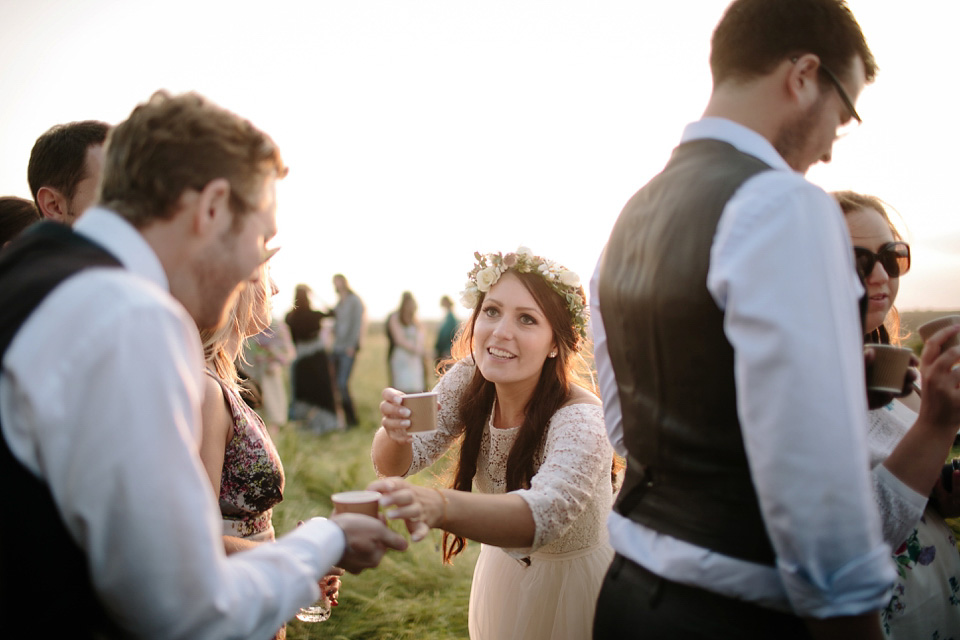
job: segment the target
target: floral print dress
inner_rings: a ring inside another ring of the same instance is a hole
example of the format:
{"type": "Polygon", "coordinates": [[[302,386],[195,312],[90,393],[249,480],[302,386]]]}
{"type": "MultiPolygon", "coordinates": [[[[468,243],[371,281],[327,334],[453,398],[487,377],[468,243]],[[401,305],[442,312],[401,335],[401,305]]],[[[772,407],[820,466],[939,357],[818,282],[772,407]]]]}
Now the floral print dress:
{"type": "Polygon", "coordinates": [[[874,471],[874,485],[883,524],[885,539],[891,546],[898,575],[891,600],[881,614],[881,623],[886,637],[904,640],[960,640],[960,557],[954,536],[942,517],[926,500],[901,483],[881,465],[916,419],[916,413],[897,400],[884,407],[871,411],[868,438],[871,460],[874,471]]]}
{"type": "Polygon", "coordinates": [[[233,434],[225,450],[219,501],[223,522],[223,534],[262,541],[273,540],[275,536],[272,521],[272,508],[282,500],[285,478],[279,455],[260,416],[244,402],[237,390],[225,384],[211,372],[206,372],[220,384],[230,409],[233,420],[233,434]]]}

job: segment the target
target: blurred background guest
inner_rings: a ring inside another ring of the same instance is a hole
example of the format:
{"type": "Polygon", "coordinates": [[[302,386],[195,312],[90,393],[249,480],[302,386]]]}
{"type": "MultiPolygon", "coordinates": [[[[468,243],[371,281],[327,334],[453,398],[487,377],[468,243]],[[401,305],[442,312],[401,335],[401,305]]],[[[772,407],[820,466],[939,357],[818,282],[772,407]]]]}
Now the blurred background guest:
{"type": "Polygon", "coordinates": [[[422,392],[425,388],[425,338],[422,326],[417,316],[417,304],[411,292],[404,290],[398,309],[388,317],[388,331],[393,347],[390,357],[390,368],[393,387],[405,393],[422,392]]]}
{"type": "Polygon", "coordinates": [[[289,407],[286,370],[297,355],[286,323],[271,317],[270,326],[246,341],[243,352],[243,360],[251,378],[257,382],[261,390],[262,414],[265,422],[270,429],[275,429],[287,423],[289,407]]]}
{"type": "Polygon", "coordinates": [[[451,355],[451,349],[459,323],[453,312],[453,303],[449,296],[445,295],[440,300],[441,307],[445,309],[444,319],[438,329],[437,335],[434,348],[435,360],[435,368],[439,370],[443,361],[450,359],[451,355]]]}
{"type": "Polygon", "coordinates": [[[297,353],[291,371],[293,398],[290,406],[289,417],[296,420],[304,420],[308,428],[319,433],[337,428],[339,424],[332,380],[332,367],[321,337],[322,320],[332,314],[313,309],[310,298],[311,290],[306,284],[298,284],[295,290],[294,308],[284,317],[297,353]]]}
{"type": "Polygon", "coordinates": [[[5,245],[30,225],[42,219],[38,210],[32,201],[14,196],[2,196],[0,200],[0,247],[5,245]]]}
{"type": "Polygon", "coordinates": [[[339,299],[334,311],[335,318],[333,356],[336,386],[347,427],[357,426],[358,421],[349,388],[349,382],[357,352],[359,351],[365,322],[365,309],[362,301],[350,287],[345,276],[337,273],[333,278],[333,284],[339,299]]]}
{"type": "Polygon", "coordinates": [[[36,139],[28,163],[28,182],[36,205],[42,217],[71,225],[95,200],[103,167],[103,146],[110,128],[107,123],[92,120],[55,125],[36,139]]]}

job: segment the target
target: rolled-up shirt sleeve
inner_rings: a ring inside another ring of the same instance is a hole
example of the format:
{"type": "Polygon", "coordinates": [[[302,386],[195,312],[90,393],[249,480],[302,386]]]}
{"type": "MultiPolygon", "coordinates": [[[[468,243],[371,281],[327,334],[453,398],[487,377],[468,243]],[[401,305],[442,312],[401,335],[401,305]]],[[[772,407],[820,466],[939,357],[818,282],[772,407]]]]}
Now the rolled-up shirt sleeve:
{"type": "Polygon", "coordinates": [[[23,464],[46,482],[68,531],[87,556],[97,594],[116,622],[136,637],[173,639],[266,638],[319,594],[318,579],[341,558],[346,545],[343,531],[331,521],[315,520],[273,543],[227,557],[224,553],[219,510],[197,453],[204,362],[195,325],[182,308],[160,295],[150,295],[150,285],[130,286],[131,276],[119,270],[85,273],[62,285],[44,301],[44,309],[25,324],[7,353],[0,389],[4,431],[23,464]],[[71,331],[55,331],[67,314],[75,321],[71,331]],[[43,337],[46,349],[33,346],[43,337]]]}
{"type": "Polygon", "coordinates": [[[840,210],[828,195],[790,172],[768,172],[752,178],[752,189],[738,192],[725,208],[712,248],[708,288],[725,315],[724,330],[735,351],[735,377],[743,439],[766,527],[777,555],[778,570],[793,608],[799,615],[819,618],[859,614],[883,608],[889,600],[889,589],[895,576],[873,497],[866,442],[866,401],[857,300],[861,290],[854,271],[849,241],[840,210]]]}

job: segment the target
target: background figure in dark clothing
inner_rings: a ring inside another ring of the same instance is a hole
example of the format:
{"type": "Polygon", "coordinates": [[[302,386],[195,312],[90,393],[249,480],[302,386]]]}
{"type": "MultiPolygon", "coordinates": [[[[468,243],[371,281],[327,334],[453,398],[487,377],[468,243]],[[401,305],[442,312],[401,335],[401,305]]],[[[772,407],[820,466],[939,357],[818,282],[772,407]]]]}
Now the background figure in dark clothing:
{"type": "Polygon", "coordinates": [[[294,307],[285,317],[297,354],[291,369],[292,399],[290,410],[290,420],[305,420],[309,428],[320,433],[337,428],[339,424],[336,413],[336,404],[332,384],[331,365],[320,336],[322,320],[331,314],[311,308],[310,289],[306,284],[299,284],[295,291],[294,307]]]}
{"type": "Polygon", "coordinates": [[[441,363],[451,358],[451,348],[459,323],[452,310],[453,303],[449,296],[444,295],[440,300],[440,304],[446,311],[445,316],[438,330],[437,336],[434,349],[435,353],[435,368],[439,369],[441,363]]]}

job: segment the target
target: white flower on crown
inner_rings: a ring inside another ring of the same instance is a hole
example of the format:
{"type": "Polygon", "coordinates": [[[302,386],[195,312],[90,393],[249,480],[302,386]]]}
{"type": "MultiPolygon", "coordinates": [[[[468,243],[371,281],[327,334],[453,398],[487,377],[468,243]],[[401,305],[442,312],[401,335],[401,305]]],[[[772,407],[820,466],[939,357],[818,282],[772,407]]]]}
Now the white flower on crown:
{"type": "Polygon", "coordinates": [[[559,275],[559,280],[565,285],[572,287],[576,287],[580,286],[580,278],[575,272],[567,270],[563,270],[559,275]]]}
{"type": "Polygon", "coordinates": [[[519,256],[524,256],[530,258],[534,257],[534,255],[528,247],[524,246],[520,246],[515,253],[519,256]]]}
{"type": "Polygon", "coordinates": [[[499,280],[501,273],[499,269],[494,266],[490,266],[479,271],[476,276],[476,285],[478,290],[485,293],[499,280]]]}
{"type": "Polygon", "coordinates": [[[475,308],[479,301],[479,292],[477,288],[471,285],[461,292],[461,297],[460,301],[463,306],[470,309],[475,308]]]}

